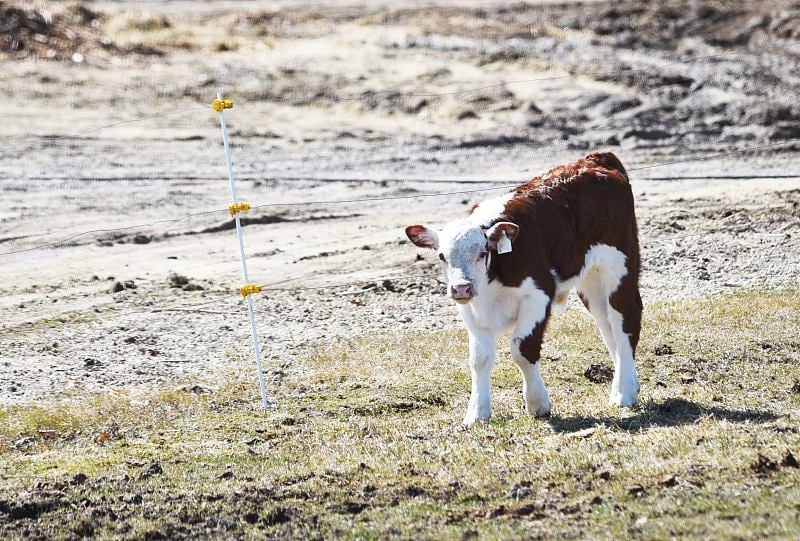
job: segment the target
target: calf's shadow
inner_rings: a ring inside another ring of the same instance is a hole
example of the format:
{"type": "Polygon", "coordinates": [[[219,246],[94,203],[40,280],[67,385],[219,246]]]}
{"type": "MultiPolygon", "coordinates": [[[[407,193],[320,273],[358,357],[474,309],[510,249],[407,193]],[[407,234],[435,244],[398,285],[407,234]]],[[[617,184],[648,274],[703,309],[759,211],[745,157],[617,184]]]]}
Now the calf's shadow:
{"type": "Polygon", "coordinates": [[[605,415],[601,416],[573,416],[561,417],[555,413],[547,420],[555,432],[562,433],[568,433],[600,425],[617,428],[630,432],[635,432],[652,427],[672,427],[692,424],[704,417],[711,417],[735,423],[750,422],[767,422],[777,420],[778,416],[770,412],[758,410],[744,410],[713,406],[704,406],[682,398],[670,398],[657,402],[648,402],[636,407],[634,415],[620,418],[605,415]]]}

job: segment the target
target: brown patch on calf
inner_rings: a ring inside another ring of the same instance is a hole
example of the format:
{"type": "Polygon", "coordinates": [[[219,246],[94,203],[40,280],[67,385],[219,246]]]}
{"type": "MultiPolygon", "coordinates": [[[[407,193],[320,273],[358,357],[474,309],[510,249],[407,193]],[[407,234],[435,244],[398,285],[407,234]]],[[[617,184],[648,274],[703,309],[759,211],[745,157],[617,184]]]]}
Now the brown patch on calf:
{"type": "Polygon", "coordinates": [[[543,320],[532,330],[531,334],[524,338],[520,344],[520,351],[523,357],[531,363],[534,364],[539,361],[540,357],[541,348],[546,327],[550,312],[550,307],[548,306],[543,320]]]}

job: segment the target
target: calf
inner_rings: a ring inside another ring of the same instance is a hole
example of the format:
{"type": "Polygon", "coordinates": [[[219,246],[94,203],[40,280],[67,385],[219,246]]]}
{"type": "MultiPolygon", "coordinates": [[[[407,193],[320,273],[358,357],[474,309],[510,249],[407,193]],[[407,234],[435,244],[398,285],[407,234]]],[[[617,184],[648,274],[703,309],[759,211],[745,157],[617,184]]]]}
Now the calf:
{"type": "Polygon", "coordinates": [[[406,227],[406,235],[416,246],[435,249],[442,266],[450,296],[455,300],[468,331],[472,389],[464,423],[468,425],[491,416],[490,372],[494,363],[498,338],[505,330],[512,330],[510,346],[512,358],[523,376],[522,392],[529,415],[549,416],[551,402],[540,374],[539,361],[544,331],[550,314],[563,309],[571,289],[577,289],[580,298],[593,317],[616,367],[611,387],[610,404],[627,407],[634,405],[639,389],[634,357],[639,338],[642,306],[638,285],[640,258],[633,196],[626,170],[613,153],[594,153],[574,163],[558,167],[499,197],[485,201],[472,208],[468,217],[450,222],[439,232],[418,224],[406,227]]]}

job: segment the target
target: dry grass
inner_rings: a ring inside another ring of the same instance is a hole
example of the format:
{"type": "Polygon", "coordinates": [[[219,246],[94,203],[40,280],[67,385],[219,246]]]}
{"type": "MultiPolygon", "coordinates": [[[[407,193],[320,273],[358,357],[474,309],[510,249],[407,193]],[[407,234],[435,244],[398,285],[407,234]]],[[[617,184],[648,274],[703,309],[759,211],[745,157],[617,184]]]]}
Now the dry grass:
{"type": "Polygon", "coordinates": [[[159,50],[180,49],[192,50],[203,49],[213,49],[218,43],[231,43],[231,37],[225,28],[219,25],[211,24],[199,24],[192,20],[181,20],[173,21],[162,15],[156,15],[146,12],[129,11],[117,14],[109,18],[104,27],[105,34],[113,41],[123,47],[131,47],[139,44],[159,50]]]}
{"type": "MultiPolygon", "coordinates": [[[[464,431],[459,425],[469,390],[462,331],[366,338],[309,351],[306,377],[289,379],[276,392],[277,406],[265,414],[257,410],[253,382],[232,380],[214,394],[167,393],[143,402],[112,396],[87,404],[58,404],[0,411],[4,479],[0,492],[0,537],[72,537],[92,531],[101,538],[216,538],[272,536],[284,538],[410,538],[612,537],[795,538],[800,534],[800,472],[786,452],[799,456],[800,291],[746,294],[690,303],[650,304],[639,359],[643,391],[641,407],[627,412],[606,405],[609,384],[592,384],[583,375],[584,364],[608,362],[598,335],[583,311],[572,310],[549,329],[543,371],[553,402],[553,416],[547,421],[523,416],[519,375],[504,355],[495,371],[495,419],[464,431]]],[[[242,361],[242,373],[251,376],[249,362],[242,361]]]]}

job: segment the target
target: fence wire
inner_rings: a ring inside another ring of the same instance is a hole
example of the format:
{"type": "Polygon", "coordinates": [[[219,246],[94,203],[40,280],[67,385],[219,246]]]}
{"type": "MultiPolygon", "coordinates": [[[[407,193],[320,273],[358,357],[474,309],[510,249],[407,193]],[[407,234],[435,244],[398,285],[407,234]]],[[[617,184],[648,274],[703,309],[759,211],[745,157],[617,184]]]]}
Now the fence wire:
{"type": "MultiPolygon", "coordinates": [[[[414,282],[431,278],[419,275],[410,276],[400,275],[396,273],[380,275],[366,279],[337,281],[309,286],[296,286],[276,287],[287,283],[296,282],[306,279],[305,277],[294,277],[258,285],[268,297],[270,292],[284,292],[288,293],[329,290],[346,287],[350,288],[361,287],[365,289],[349,291],[344,293],[365,293],[372,289],[365,286],[380,287],[381,283],[388,281],[393,283],[414,282]]],[[[223,303],[243,309],[245,305],[241,299],[235,302],[230,300],[235,291],[224,291],[219,298],[192,304],[181,303],[159,308],[126,310],[122,312],[113,312],[116,317],[124,317],[135,315],[170,312],[175,313],[209,313],[221,315],[228,315],[230,311],[209,311],[209,307],[215,307],[223,303]]],[[[674,242],[689,238],[727,231],[734,231],[744,225],[748,227],[771,223],[772,219],[765,219],[723,228],[718,227],[692,233],[671,235],[663,238],[645,238],[640,241],[640,246],[645,247],[660,244],[674,242]]],[[[784,205],[774,205],[766,207],[760,210],[771,210],[788,208],[784,205]]],[[[761,235],[783,237],[786,233],[770,233],[762,232],[761,235]]],[[[439,285],[444,285],[437,276],[436,280],[439,285]]],[[[258,309],[258,313],[263,313],[263,309],[258,309]]]]}
{"type": "Polygon", "coordinates": [[[203,105],[198,105],[174,111],[119,121],[99,126],[80,132],[52,137],[35,137],[3,146],[7,149],[15,149],[23,145],[38,142],[52,142],[67,139],[74,139],[106,129],[123,125],[164,118],[171,117],[193,111],[206,111],[211,110],[211,106],[203,105]]]}
{"type": "MultiPolygon", "coordinates": [[[[469,195],[478,193],[512,189],[523,183],[513,183],[480,188],[429,193],[420,193],[408,195],[355,198],[330,200],[318,200],[294,202],[265,203],[251,206],[251,210],[270,208],[295,207],[322,205],[337,205],[402,200],[408,200],[459,195],[469,195]]],[[[158,220],[151,222],[112,228],[100,228],[76,233],[59,240],[21,249],[0,252],[0,256],[7,256],[46,248],[59,246],[86,235],[98,233],[107,233],[133,230],[146,228],[161,224],[180,222],[193,217],[228,212],[228,207],[187,214],[176,218],[158,220]]],[[[644,170],[667,166],[676,164],[710,160],[757,150],[761,150],[800,142],[800,138],[738,149],[710,155],[689,158],[629,168],[629,172],[644,170]]],[[[664,177],[665,180],[677,180],[681,177],[664,177]]],[[[800,177],[798,173],[790,177],[800,177]]]]}

